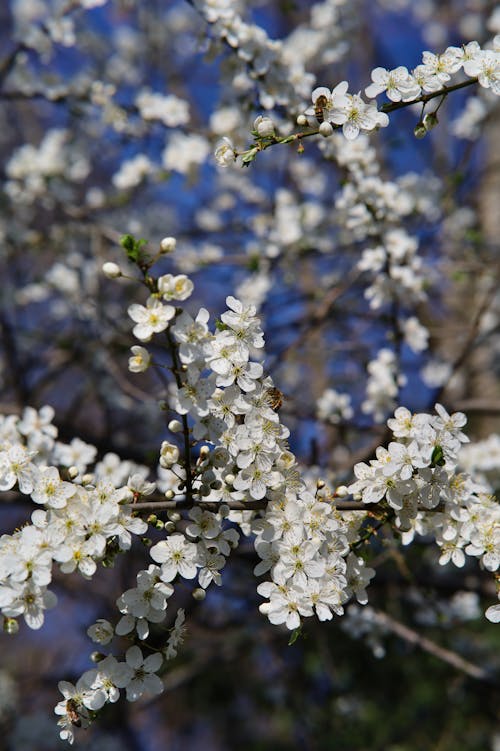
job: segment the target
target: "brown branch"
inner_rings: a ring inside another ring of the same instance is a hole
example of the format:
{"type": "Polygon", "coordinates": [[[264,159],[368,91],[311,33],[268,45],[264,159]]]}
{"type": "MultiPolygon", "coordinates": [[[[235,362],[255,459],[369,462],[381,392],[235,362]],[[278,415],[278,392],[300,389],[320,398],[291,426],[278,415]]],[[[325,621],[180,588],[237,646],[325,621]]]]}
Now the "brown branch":
{"type": "MultiPolygon", "coordinates": [[[[168,501],[164,500],[136,503],[133,504],[133,510],[138,511],[159,511],[163,510],[192,508],[193,501],[183,498],[178,500],[172,500],[168,501]]],[[[238,501],[225,502],[201,500],[195,504],[198,506],[213,509],[225,504],[232,510],[264,510],[270,502],[265,499],[260,501],[248,501],[244,502],[238,501]]],[[[330,503],[334,508],[340,511],[373,511],[380,510],[380,504],[367,504],[361,501],[334,501],[330,503]]]]}
{"type": "Polygon", "coordinates": [[[437,91],[422,95],[416,99],[411,101],[387,103],[380,108],[380,111],[387,113],[404,108],[413,104],[422,103],[426,103],[431,100],[438,97],[447,95],[452,92],[477,83],[479,78],[475,77],[454,85],[443,87],[437,91]]]}
{"type": "Polygon", "coordinates": [[[388,614],[378,610],[374,610],[376,619],[379,624],[409,643],[425,651],[443,661],[472,678],[489,684],[496,687],[500,685],[498,679],[487,670],[472,663],[466,660],[455,652],[441,646],[435,642],[421,635],[413,629],[398,621],[388,614]]]}
{"type": "MultiPolygon", "coordinates": [[[[477,335],[479,331],[482,317],[488,310],[495,300],[497,293],[497,285],[492,285],[485,295],[483,300],[472,320],[467,336],[464,338],[462,348],[457,356],[451,366],[451,375],[455,374],[468,358],[473,348],[477,335]]],[[[439,402],[442,395],[449,381],[449,378],[446,383],[441,386],[434,398],[434,402],[439,402]]]]}

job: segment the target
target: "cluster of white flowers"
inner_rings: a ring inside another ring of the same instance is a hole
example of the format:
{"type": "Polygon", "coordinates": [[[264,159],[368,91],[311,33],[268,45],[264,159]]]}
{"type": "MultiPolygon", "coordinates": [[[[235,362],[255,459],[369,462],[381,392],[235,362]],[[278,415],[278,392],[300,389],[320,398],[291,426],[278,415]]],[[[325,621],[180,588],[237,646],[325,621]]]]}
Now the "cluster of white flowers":
{"type": "MultiPolygon", "coordinates": [[[[410,72],[403,65],[391,70],[378,67],[371,72],[372,83],[365,90],[365,95],[369,98],[375,98],[385,92],[389,100],[395,103],[416,101],[421,95],[439,91],[448,85],[452,76],[461,70],[470,78],[478,78],[479,85],[500,96],[500,36],[493,39],[493,49],[483,49],[475,40],[461,47],[448,47],[440,56],[425,50],[422,56],[422,63],[410,72]]],[[[298,120],[299,125],[307,124],[311,127],[319,127],[319,131],[324,137],[332,136],[335,127],[342,127],[343,134],[349,140],[356,139],[360,132],[368,132],[379,127],[386,127],[389,122],[388,114],[374,105],[364,102],[359,94],[348,94],[348,81],[343,81],[331,90],[322,86],[315,88],[312,93],[312,105],[298,120]]]]}
{"type": "MultiPolygon", "coordinates": [[[[336,241],[363,244],[351,267],[368,279],[365,297],[373,311],[397,309],[392,327],[398,346],[381,349],[367,365],[368,383],[361,409],[380,422],[395,408],[404,379],[398,359],[401,340],[418,353],[426,350],[429,333],[409,308],[422,301],[430,278],[418,253],[418,240],[405,225],[412,214],[438,218],[432,178],[385,180],[366,134],[389,123],[386,110],[442,90],[460,70],[481,85],[479,104],[469,104],[454,132],[473,135],[488,110],[481,104],[499,93],[498,38],[488,50],[474,42],[436,56],[426,51],[418,68],[375,69],[365,94],[370,100],[385,92],[390,103],[381,109],[348,90],[348,83],[313,89],[311,105],[298,120],[323,134],[319,148],[347,175],[331,209],[331,184],[306,156],[289,168],[298,187],[279,188],[271,198],[251,180],[226,176],[196,217],[201,230],[221,231],[239,196],[254,213],[248,223],[258,241],[242,239],[249,261],[258,260],[258,273],[245,278],[212,332],[204,307],[191,316],[177,305],[190,297],[194,284],[182,273],[144,279],[151,292],[146,302],[128,308],[140,346],[133,346],[128,368],[135,374],[164,364],[160,350],[163,342],[174,378],[168,393],[168,406],[180,417],[169,422],[170,437],[161,443],[156,482],[148,482],[149,471],[109,453],[95,465],[97,450],[76,437],[69,445],[58,442],[51,408],[26,409],[21,417],[0,418],[0,491],[24,493],[38,506],[28,525],[0,539],[1,605],[6,630],[15,631],[20,615],[30,627],[39,628],[56,598],[50,590],[53,569],[90,578],[98,566],[131,546],[131,534],[143,534],[149,526],[141,518],[140,499],[161,491],[149,505],[167,503],[166,523],[152,516],[147,523],[156,529],[148,563],[116,601],[118,615],[115,624],[99,619],[88,633],[101,646],[125,635],[132,644],[121,660],[111,653],[73,684],[60,683],[63,700],[56,706],[62,737],[72,742],[75,725],[87,726],[104,704],[117,701],[123,688],[129,701],[161,691],[160,670],[176,654],[184,634],[184,611],[171,612],[178,578],[201,600],[210,584],[221,586],[224,566],[243,535],[252,537],[259,558],[254,574],[270,578],[258,585],[262,611],[272,623],[298,629],[303,619],[315,615],[322,621],[342,614],[349,599],[367,603],[366,587],[375,573],[360,556],[370,524],[365,511],[337,512],[334,503],[348,492],[332,491],[300,468],[288,445],[289,432],[279,418],[281,395],[263,369],[263,333],[256,312],[272,285],[276,259],[288,262],[304,252],[331,253],[336,241]],[[149,638],[167,619],[171,627],[160,652],[146,656],[149,638]],[[154,350],[145,347],[154,337],[154,350]]],[[[389,424],[395,439],[371,463],[356,465],[351,494],[395,523],[407,545],[416,534],[433,535],[440,549],[439,562],[463,566],[467,555],[492,573],[498,570],[500,542],[498,505],[488,496],[498,478],[498,436],[461,452],[463,415],[449,415],[438,404],[437,415],[414,415],[400,407],[389,424]]],[[[327,0],[312,7],[312,35],[302,28],[282,42],[273,41],[260,27],[242,20],[237,5],[229,0],[194,0],[216,38],[235,52],[228,67],[234,89],[246,100],[254,89],[265,111],[279,104],[292,114],[305,109],[314,78],[305,72],[305,64],[321,51],[321,60],[331,63],[343,54],[334,30],[343,0],[327,0]]],[[[71,156],[66,131],[52,130],[36,148],[28,145],[16,150],[7,165],[7,193],[14,204],[42,199],[62,177],[79,182],[89,173],[85,158],[71,156]]],[[[174,129],[189,122],[189,102],[140,87],[133,97],[145,134],[150,120],[174,129]]],[[[209,140],[200,134],[177,132],[169,135],[161,160],[167,170],[190,176],[209,155],[209,140]]],[[[38,26],[25,42],[46,53],[53,44],[73,45],[76,26],[63,14],[43,23],[42,2],[24,5],[38,26]]],[[[72,300],[89,296],[81,282],[95,277],[95,265],[75,265],[70,254],[50,267],[45,281],[72,300]]],[[[103,109],[103,122],[126,132],[128,115],[112,103],[115,87],[95,80],[87,89],[89,104],[103,109]]],[[[129,190],[161,170],[141,152],[118,167],[111,181],[120,190],[129,190]]],[[[318,400],[317,417],[334,424],[349,420],[354,412],[349,395],[327,389],[318,400]]],[[[222,255],[219,245],[208,243],[179,255],[178,271],[188,271],[222,255]]],[[[289,132],[278,117],[259,116],[253,125],[258,138],[272,141],[289,132]]],[[[218,112],[210,124],[218,135],[241,124],[243,107],[218,112]]],[[[236,153],[229,139],[223,139],[215,156],[220,165],[229,165],[236,153]]],[[[351,606],[352,621],[376,622],[374,611],[351,606]]],[[[336,271],[319,280],[322,291],[340,280],[336,271]]],[[[119,265],[109,262],[104,270],[109,279],[122,277],[119,265]]],[[[490,621],[500,622],[500,605],[493,605],[485,612],[490,621]]],[[[82,0],[71,7],[95,8],[105,0],[82,0]]],[[[114,60],[116,70],[127,71],[126,53],[114,60]]],[[[174,250],[173,237],[161,242],[162,253],[174,250]]],[[[46,86],[47,99],[63,91],[46,86]]],[[[83,318],[89,307],[72,305],[83,318]]],[[[122,36],[122,51],[135,45],[122,36]]],[[[58,301],[59,318],[69,313],[58,301]]]]}
{"type": "MultiPolygon", "coordinates": [[[[316,613],[321,620],[330,619],[332,612],[343,613],[342,604],[355,593],[361,603],[366,601],[365,587],[373,573],[360,558],[350,552],[349,542],[354,539],[356,526],[336,516],[330,504],[308,492],[300,478],[296,461],[286,442],[289,432],[280,422],[278,413],[280,394],[263,374],[262,364],[249,360],[251,352],[263,348],[263,335],[254,308],[228,296],[228,311],[222,314],[220,325],[214,334],[208,332],[208,312],[202,308],[194,320],[184,311],[169,328],[177,342],[179,358],[186,370],[185,380],[171,387],[170,406],[180,415],[189,415],[195,422],[192,430],[193,438],[214,444],[214,448],[201,454],[191,492],[204,502],[253,504],[266,501],[263,511],[247,529],[255,534],[255,547],[263,562],[254,569],[257,575],[270,571],[272,581],[259,585],[258,592],[270,600],[260,607],[274,624],[285,623],[289,629],[298,628],[301,618],[316,613]]],[[[222,530],[221,523],[226,512],[218,515],[195,507],[188,515],[197,522],[188,526],[186,534],[200,538],[196,545],[177,533],[151,548],[151,558],[162,565],[159,576],[163,582],[171,582],[178,574],[189,580],[197,577],[202,588],[213,580],[220,584],[220,570],[232,545],[238,544],[235,529],[222,530]],[[225,540],[227,551],[221,544],[225,540]]],[[[172,456],[165,464],[175,477],[183,476],[182,487],[186,488],[186,465],[175,465],[179,455],[168,444],[164,450],[172,456]]],[[[241,512],[232,511],[229,520],[243,522],[241,512]]],[[[133,330],[139,338],[155,333],[151,328],[146,332],[133,330]]],[[[176,491],[167,490],[168,497],[183,493],[177,485],[176,491]]],[[[131,613],[126,620],[126,629],[134,627],[131,613]]],[[[131,315],[141,306],[131,306],[131,315]]],[[[156,298],[158,307],[168,308],[156,298]]],[[[170,428],[179,431],[177,422],[170,428]]]]}
{"type": "Polygon", "coordinates": [[[186,125],[189,121],[189,107],[186,101],[174,95],[163,96],[162,94],[152,92],[148,90],[142,90],[137,96],[135,102],[142,117],[146,120],[159,120],[168,127],[175,127],[181,125],[186,125]]]}
{"type": "Polygon", "coordinates": [[[126,689],[126,696],[129,701],[136,701],[144,694],[153,695],[161,693],[163,687],[160,678],[156,674],[163,662],[162,653],[156,653],[145,657],[138,645],[133,645],[127,651],[123,662],[118,662],[113,655],[109,655],[100,661],[97,667],[87,671],[79,678],[75,685],[66,681],[60,681],[58,687],[64,698],[56,705],[54,712],[60,717],[58,722],[61,739],[73,743],[75,726],[84,728],[88,727],[98,711],[107,703],[115,703],[120,697],[120,689],[126,689]]]}
{"type": "Polygon", "coordinates": [[[126,190],[135,187],[141,183],[143,179],[153,172],[154,166],[147,156],[139,154],[136,156],[122,162],[119,169],[112,177],[112,181],[116,188],[120,190],[126,190]]]}
{"type": "Polygon", "coordinates": [[[305,71],[303,61],[295,55],[292,62],[290,54],[285,54],[283,43],[277,40],[271,40],[263,28],[255,24],[245,22],[239,13],[236,4],[232,2],[216,2],[204,0],[195,0],[194,4],[210,26],[213,35],[235,50],[240,64],[239,69],[232,71],[233,86],[246,94],[256,85],[261,106],[265,109],[271,109],[277,105],[285,106],[292,110],[303,106],[315,77],[305,71]]]}
{"type": "Polygon", "coordinates": [[[132,515],[132,493],[126,484],[120,486],[99,477],[99,466],[94,476],[85,474],[88,464],[94,462],[96,449],[75,438],[71,444],[56,442],[57,429],[51,423],[54,412],[47,406],[39,412],[27,407],[21,420],[15,416],[2,418],[0,426],[0,490],[6,492],[17,489],[41,507],[31,514],[31,523],[10,535],[4,534],[0,541],[0,554],[2,577],[0,604],[1,611],[10,624],[9,628],[16,629],[15,620],[21,616],[32,629],[43,626],[45,609],[55,606],[56,597],[48,588],[52,578],[52,569],[55,561],[63,574],[77,571],[87,579],[96,572],[97,562],[105,560],[110,553],[108,542],[115,541],[120,550],[130,549],[132,534],[143,534],[148,524],[132,515]],[[57,466],[65,468],[63,477],[57,466]]]}
{"type": "Polygon", "coordinates": [[[406,382],[405,376],[399,372],[396,354],[388,348],[381,348],[375,358],[367,364],[368,379],[366,389],[366,398],[361,406],[362,411],[368,414],[372,414],[376,422],[382,422],[390,411],[396,406],[399,390],[406,382]]]}
{"type": "Polygon", "coordinates": [[[52,129],[47,132],[38,147],[26,144],[16,150],[7,163],[6,168],[7,180],[5,184],[5,191],[13,201],[20,201],[24,203],[31,203],[44,195],[49,181],[56,176],[64,176],[76,181],[84,180],[89,172],[89,163],[82,157],[74,157],[68,143],[69,137],[69,131],[62,129],[52,129]]]}
{"type": "MultiPolygon", "coordinates": [[[[366,589],[375,572],[356,551],[366,530],[366,511],[338,511],[332,501],[350,492],[368,506],[377,503],[388,520],[393,520],[407,545],[415,534],[432,534],[441,550],[439,562],[464,566],[465,555],[478,558],[484,568],[495,573],[500,565],[500,518],[498,507],[480,484],[457,470],[465,417],[460,412],[450,416],[441,405],[436,405],[437,415],[415,414],[400,406],[387,424],[395,437],[386,450],[380,446],[374,460],[354,466],[355,483],[332,493],[322,481],[315,484],[302,473],[287,443],[289,432],[278,417],[282,396],[255,357],[263,351],[264,337],[255,308],[231,297],[213,332],[209,331],[209,312],[202,307],[194,318],[174,304],[189,299],[194,286],[188,276],[167,274],[148,278],[150,294],[145,306],[134,302],[128,309],[135,335],[143,344],[162,337],[176,377],[169,389],[169,407],[180,416],[168,424],[174,441],[189,434],[193,452],[183,456],[177,442],[162,441],[157,482],[147,482],[147,469],[108,454],[94,466],[97,449],[75,438],[71,444],[58,443],[52,408],[26,409],[21,418],[10,416],[0,420],[0,491],[18,490],[43,508],[33,511],[30,524],[0,539],[0,559],[3,576],[0,603],[7,630],[16,631],[16,618],[22,615],[32,629],[42,626],[45,609],[56,603],[49,589],[54,562],[64,574],[76,571],[90,579],[98,564],[131,547],[131,534],[143,534],[149,525],[134,514],[134,502],[160,488],[171,510],[168,522],[148,521],[166,534],[149,549],[153,563],[136,574],[136,585],[121,593],[116,602],[120,616],[115,625],[101,619],[88,629],[92,640],[106,646],[116,635],[139,641],[146,649],[151,627],[164,622],[178,577],[193,583],[193,597],[202,600],[209,585],[222,585],[222,571],[241,534],[252,535],[259,560],[253,573],[271,577],[256,588],[266,601],[259,607],[272,623],[298,629],[303,619],[315,615],[322,621],[344,613],[344,606],[353,596],[362,605],[368,601],[366,589]]],[[[175,655],[184,635],[184,612],[179,610],[162,649],[146,658],[137,643],[127,649],[123,662],[110,653],[74,684],[60,683],[63,700],[56,706],[62,738],[72,742],[75,725],[87,726],[106,702],[116,702],[123,688],[129,701],[163,690],[158,670],[175,655]]],[[[371,411],[385,412],[398,396],[394,353],[382,349],[381,376],[373,366],[368,389],[371,411]]],[[[319,408],[329,420],[334,411],[345,418],[353,411],[345,396],[328,389],[319,408]]],[[[143,346],[133,346],[129,367],[133,373],[163,363],[143,346]]],[[[110,279],[120,279],[119,266],[107,263],[104,269],[110,279]]],[[[169,253],[175,246],[175,238],[165,238],[161,249],[169,253]]],[[[487,610],[489,620],[498,621],[500,605],[487,610]]]]}
{"type": "Polygon", "coordinates": [[[396,524],[402,531],[404,544],[411,542],[415,533],[426,535],[432,534],[441,549],[439,562],[442,566],[451,560],[458,567],[464,566],[466,555],[477,557],[486,570],[496,572],[500,565],[500,508],[485,487],[457,469],[461,444],[469,440],[461,430],[467,420],[461,412],[449,415],[441,404],[436,404],[436,416],[425,414],[412,414],[404,407],[397,408],[394,417],[387,422],[396,440],[390,443],[387,450],[381,447],[376,452],[377,459],[355,465],[354,472],[357,479],[348,489],[365,503],[378,503],[385,500],[394,513],[396,524]]]}
{"type": "Polygon", "coordinates": [[[351,404],[351,398],[349,394],[345,393],[340,393],[333,389],[329,388],[324,391],[317,401],[317,414],[320,419],[336,424],[340,422],[349,420],[354,414],[351,404]]]}
{"type": "Polygon", "coordinates": [[[320,133],[326,137],[331,136],[334,131],[333,126],[342,126],[343,135],[349,140],[354,140],[362,132],[368,132],[379,127],[385,127],[390,123],[387,114],[379,111],[375,105],[365,103],[359,94],[347,94],[348,81],[343,81],[330,91],[325,87],[317,87],[312,93],[312,107],[306,110],[304,118],[299,118],[299,124],[308,124],[311,128],[320,123],[319,128],[320,133]]]}

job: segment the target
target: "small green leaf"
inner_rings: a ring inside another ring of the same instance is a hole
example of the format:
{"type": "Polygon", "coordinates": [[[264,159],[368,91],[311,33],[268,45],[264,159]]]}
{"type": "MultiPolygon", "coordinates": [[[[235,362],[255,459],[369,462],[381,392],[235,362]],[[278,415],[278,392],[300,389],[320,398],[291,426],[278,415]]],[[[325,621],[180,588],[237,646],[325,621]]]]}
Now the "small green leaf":
{"type": "Polygon", "coordinates": [[[142,249],[145,244],[146,246],[146,240],[142,239],[136,240],[133,235],[128,234],[120,237],[120,243],[126,252],[129,260],[135,263],[139,263],[142,259],[142,249]]]}
{"type": "Polygon", "coordinates": [[[436,445],[432,453],[431,460],[431,466],[434,467],[440,466],[444,466],[445,462],[444,453],[442,448],[440,445],[436,445]]]}
{"type": "Polygon", "coordinates": [[[302,628],[300,625],[298,628],[293,631],[289,640],[288,645],[288,646],[292,646],[302,634],[302,628]]]}

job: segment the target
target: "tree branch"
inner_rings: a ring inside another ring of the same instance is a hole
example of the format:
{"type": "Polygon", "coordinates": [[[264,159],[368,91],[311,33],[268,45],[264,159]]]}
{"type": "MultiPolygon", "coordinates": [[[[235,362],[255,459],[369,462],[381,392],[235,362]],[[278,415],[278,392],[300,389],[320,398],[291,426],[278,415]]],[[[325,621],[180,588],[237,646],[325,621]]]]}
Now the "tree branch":
{"type": "Polygon", "coordinates": [[[496,687],[500,686],[498,679],[487,670],[472,663],[466,660],[456,653],[419,634],[418,632],[402,623],[386,613],[375,609],[375,616],[378,623],[389,631],[397,635],[409,643],[425,651],[443,661],[472,678],[489,684],[496,687]]]}

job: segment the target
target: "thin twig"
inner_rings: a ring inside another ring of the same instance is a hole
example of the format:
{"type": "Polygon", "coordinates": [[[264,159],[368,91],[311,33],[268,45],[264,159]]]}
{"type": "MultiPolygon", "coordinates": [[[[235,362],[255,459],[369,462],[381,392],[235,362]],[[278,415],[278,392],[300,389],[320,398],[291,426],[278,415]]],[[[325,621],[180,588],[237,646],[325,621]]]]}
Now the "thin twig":
{"type": "Polygon", "coordinates": [[[411,644],[418,647],[471,677],[475,679],[497,687],[500,685],[498,679],[487,670],[468,661],[456,653],[419,634],[418,632],[402,623],[386,613],[375,609],[375,617],[379,624],[411,644]]]}

